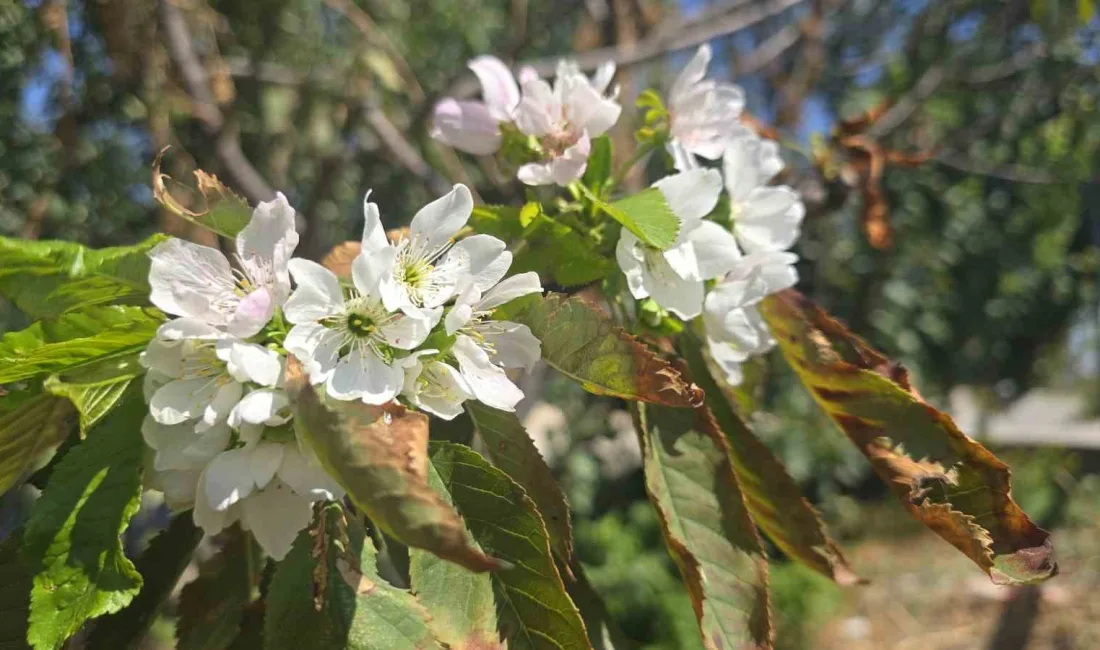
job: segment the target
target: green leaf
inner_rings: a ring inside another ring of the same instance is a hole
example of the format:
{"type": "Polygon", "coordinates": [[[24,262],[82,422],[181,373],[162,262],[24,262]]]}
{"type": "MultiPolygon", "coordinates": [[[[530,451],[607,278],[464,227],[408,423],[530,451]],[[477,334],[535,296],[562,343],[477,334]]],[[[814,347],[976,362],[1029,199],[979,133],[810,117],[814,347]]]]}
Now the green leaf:
{"type": "Polygon", "coordinates": [[[546,529],[535,505],[521,487],[471,449],[453,443],[433,442],[431,446],[431,468],[463,517],[472,536],[485,551],[513,565],[490,574],[495,589],[502,636],[506,638],[509,650],[591,648],[580,614],[568,595],[553,558],[546,529]]]}
{"type": "Polygon", "coordinates": [[[124,357],[109,358],[75,370],[49,376],[44,383],[45,390],[54,395],[68,399],[76,408],[79,413],[80,427],[82,436],[111,411],[116,406],[131,382],[144,374],[144,370],[138,362],[139,353],[134,353],[124,357]]]}
{"type": "Polygon", "coordinates": [[[93,250],[71,242],[55,241],[30,241],[0,237],[0,293],[31,318],[52,318],[69,311],[94,305],[117,304],[147,305],[150,291],[148,277],[150,263],[146,253],[167,237],[156,235],[136,245],[93,250]]]}
{"type": "Polygon", "coordinates": [[[251,221],[252,211],[246,200],[232,192],[215,176],[198,169],[193,172],[196,179],[196,191],[202,198],[202,207],[194,210],[188,208],[169,192],[165,182],[172,179],[160,171],[161,159],[166,149],[159,153],[154,163],[153,180],[154,198],[165,208],[174,214],[197,225],[229,238],[233,238],[251,221]]]}
{"type": "Polygon", "coordinates": [[[822,409],[868,458],[872,466],[910,513],[975,562],[998,584],[1038,583],[1057,573],[1049,534],[1035,525],[1012,498],[1009,468],[980,444],[967,437],[947,415],[927,404],[910,384],[907,371],[865,343],[796,290],[788,290],[767,298],[760,308],[786,359],[822,409]]]}
{"type": "Polygon", "coordinates": [[[1096,0],[1077,0],[1077,6],[1078,18],[1083,25],[1089,23],[1097,13],[1097,7],[1096,0]]]}
{"type": "Polygon", "coordinates": [[[608,135],[602,135],[592,141],[592,145],[586,168],[582,181],[594,194],[600,195],[607,180],[611,177],[613,153],[612,143],[608,135]]]}
{"type": "Polygon", "coordinates": [[[64,314],[52,321],[41,321],[22,331],[8,334],[0,338],[0,384],[30,378],[42,374],[74,370],[95,362],[135,354],[143,350],[163,320],[158,311],[144,308],[121,306],[101,306],[64,314]]]}
{"type": "Polygon", "coordinates": [[[543,518],[550,536],[552,547],[562,561],[567,564],[572,556],[573,542],[569,511],[563,491],[516,415],[488,407],[471,400],[465,404],[466,411],[470,416],[492,462],[523,488],[534,502],[543,518]]]}
{"type": "Polygon", "coordinates": [[[738,481],[731,467],[724,438],[706,409],[692,410],[639,404],[635,406],[636,428],[641,431],[646,488],[657,511],[669,551],[679,567],[693,604],[705,647],[709,650],[729,648],[771,648],[772,627],[767,587],[768,565],[757,531],[750,518],[738,481]]]}
{"type": "Polygon", "coordinates": [[[22,540],[22,531],[15,531],[0,546],[0,650],[25,650],[30,648],[26,641],[29,615],[29,602],[33,578],[33,573],[30,565],[20,551],[22,540]]]}
{"type": "Polygon", "coordinates": [[[574,557],[569,567],[572,578],[566,580],[567,591],[580,612],[588,634],[590,643],[595,650],[626,650],[636,645],[628,640],[612,617],[603,600],[590,583],[580,562],[574,557]]]}
{"type": "Polygon", "coordinates": [[[860,579],[852,572],[839,547],[829,536],[818,514],[802,495],[797,484],[777,458],[736,413],[709,372],[698,337],[686,335],[680,338],[682,352],[694,379],[707,395],[706,404],[727,440],[733,468],[745,498],[745,503],[754,522],[785,554],[843,585],[858,583],[860,579]]]}
{"type": "Polygon", "coordinates": [[[221,650],[231,645],[241,632],[242,619],[254,596],[264,563],[264,553],[251,536],[235,525],[219,536],[223,543],[218,553],[200,565],[198,577],[184,586],[180,594],[176,635],[178,650],[221,650]]]}
{"type": "Polygon", "coordinates": [[[295,425],[299,435],[310,444],[323,466],[345,489],[352,500],[385,532],[407,545],[425,549],[477,572],[498,568],[496,561],[468,543],[461,519],[428,485],[426,480],[428,429],[427,416],[392,403],[383,407],[367,405],[357,401],[322,400],[311,385],[297,360],[290,358],[287,365],[286,388],[295,410],[295,425]]]}
{"type": "MultiPolygon", "coordinates": [[[[431,626],[437,638],[451,648],[474,648],[488,650],[500,648],[496,607],[492,577],[489,573],[475,573],[426,551],[409,549],[409,569],[410,583],[419,601],[427,610],[431,618],[431,626]]],[[[454,502],[434,467],[428,464],[428,483],[450,507],[455,508],[454,502]]],[[[471,536],[468,543],[480,548],[471,536]]]]}
{"type": "Polygon", "coordinates": [[[576,297],[569,298],[556,294],[548,294],[544,297],[533,296],[522,304],[515,313],[507,313],[507,319],[527,325],[542,344],[542,358],[551,366],[595,394],[688,408],[702,401],[701,392],[668,363],[615,324],[608,315],[595,309],[576,297]]]}
{"type": "Polygon", "coordinates": [[[287,557],[278,565],[268,592],[264,636],[264,650],[298,650],[304,648],[320,650],[416,650],[442,647],[429,631],[427,613],[411,594],[388,584],[377,572],[376,551],[358,523],[346,520],[342,508],[335,503],[319,509],[316,524],[299,535],[287,557]]]}
{"type": "Polygon", "coordinates": [[[617,271],[616,262],[594,250],[593,243],[569,226],[539,211],[524,224],[519,210],[510,206],[476,206],[471,217],[471,224],[477,232],[495,236],[507,242],[516,242],[512,247],[514,258],[511,270],[513,274],[531,271],[564,287],[571,287],[591,283],[617,271]]]}
{"type": "Polygon", "coordinates": [[[643,244],[662,250],[667,249],[675,243],[680,229],[680,220],[672,210],[659,189],[652,187],[609,204],[590,195],[596,206],[638,237],[643,244]]]}
{"type": "Polygon", "coordinates": [[[146,634],[154,622],[162,606],[170,595],[190,561],[193,553],[202,537],[202,531],[193,524],[191,514],[186,512],[174,517],[169,526],[155,537],[136,563],[136,568],[143,578],[144,583],[138,595],[129,606],[119,612],[103,617],[96,622],[85,646],[90,649],[117,650],[136,648],[141,646],[146,634]]]}
{"type": "Polygon", "coordinates": [[[143,580],[129,560],[125,557],[119,537],[140,505],[142,465],[145,447],[139,429],[147,409],[140,391],[132,389],[121,406],[100,424],[85,441],[73,447],[57,465],[33,510],[26,527],[23,550],[35,570],[28,640],[38,650],[59,648],[90,619],[120,610],[130,602],[140,589],[143,580]]]}
{"type": "Polygon", "coordinates": [[[76,419],[72,406],[65,400],[35,390],[10,393],[2,397],[0,409],[0,496],[21,483],[36,467],[44,456],[52,453],[71,432],[76,419]]]}

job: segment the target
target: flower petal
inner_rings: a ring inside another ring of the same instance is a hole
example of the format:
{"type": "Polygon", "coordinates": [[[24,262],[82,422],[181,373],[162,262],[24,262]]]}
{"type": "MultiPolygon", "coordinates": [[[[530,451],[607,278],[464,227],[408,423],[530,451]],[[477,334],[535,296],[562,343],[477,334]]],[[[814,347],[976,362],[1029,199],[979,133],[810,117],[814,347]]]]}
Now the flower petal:
{"type": "Polygon", "coordinates": [[[409,239],[429,250],[434,250],[448,243],[467,222],[473,209],[473,201],[470,191],[465,185],[456,184],[448,194],[430,203],[416,213],[409,227],[409,239]]]}
{"type": "Polygon", "coordinates": [[[488,111],[496,121],[506,121],[511,120],[511,113],[520,100],[520,93],[516,81],[509,68],[500,60],[493,56],[483,55],[475,58],[468,62],[468,66],[478,78],[482,88],[482,96],[488,111]]]}
{"type": "Polygon", "coordinates": [[[716,223],[709,221],[702,221],[688,233],[687,238],[693,248],[700,278],[705,280],[722,276],[736,266],[742,255],[735,237],[727,230],[716,223]]]}
{"type": "Polygon", "coordinates": [[[285,245],[288,256],[293,253],[298,244],[299,236],[296,230],[295,211],[281,192],[277,192],[274,200],[259,203],[254,210],[250,222],[237,234],[236,245],[238,254],[243,261],[257,256],[268,261],[273,258],[277,247],[285,245]]]}
{"type": "Polygon", "coordinates": [[[521,165],[517,171],[517,179],[526,185],[537,186],[553,184],[554,182],[553,168],[551,163],[529,163],[521,165]]]}
{"type": "Polygon", "coordinates": [[[232,296],[236,287],[229,262],[219,250],[172,238],[156,246],[149,254],[151,260],[149,278],[151,302],[165,312],[175,315],[195,318],[214,325],[224,325],[227,314],[218,306],[226,296],[232,296]]]}
{"type": "Polygon", "coordinates": [[[368,190],[364,197],[364,228],[361,240],[361,251],[373,253],[390,246],[381,220],[378,206],[369,200],[372,190],[368,190]]]}
{"type": "Polygon", "coordinates": [[[231,506],[251,494],[254,484],[251,468],[251,450],[243,448],[227,450],[214,458],[204,471],[203,496],[212,509],[223,512],[231,506]]]}
{"type": "Polygon", "coordinates": [[[464,335],[458,335],[452,351],[459,364],[461,375],[478,400],[491,407],[506,411],[514,411],[517,403],[523,399],[524,393],[507,377],[504,370],[492,363],[487,353],[479,347],[473,339],[464,335]]]}
{"type": "Polygon", "coordinates": [[[248,338],[260,332],[273,317],[276,306],[274,297],[268,287],[261,287],[251,292],[239,301],[235,309],[229,316],[226,328],[229,334],[241,338],[248,338]]]}
{"type": "Polygon", "coordinates": [[[243,422],[254,424],[264,424],[270,426],[277,426],[290,420],[289,408],[290,403],[285,391],[279,389],[265,388],[255,390],[249,393],[237,403],[230,415],[228,422],[229,426],[236,428],[243,422]]]}
{"type": "Polygon", "coordinates": [[[475,155],[491,155],[501,147],[502,139],[499,121],[485,103],[471,101],[460,101],[446,97],[435,105],[433,113],[433,121],[430,136],[454,148],[475,155]]]}
{"type": "Polygon", "coordinates": [[[268,555],[277,561],[282,560],[289,551],[299,532],[309,524],[313,513],[310,500],[297,494],[280,480],[274,480],[268,487],[253,494],[242,503],[242,524],[251,531],[256,540],[268,555]]]}
{"type": "Polygon", "coordinates": [[[589,156],[591,144],[588,134],[584,133],[578,141],[570,147],[560,156],[553,159],[550,164],[551,175],[555,183],[564,187],[584,174],[589,156]]]}
{"type": "Polygon", "coordinates": [[[682,224],[681,228],[682,232],[695,223],[701,220],[715,208],[722,190],[722,177],[716,170],[700,168],[668,176],[656,182],[652,186],[659,189],[673,212],[681,219],[682,224]]]}
{"type": "Polygon", "coordinates": [[[236,521],[240,513],[239,508],[231,507],[224,510],[218,510],[212,507],[206,493],[206,489],[210,467],[208,467],[200,474],[197,484],[192,515],[194,523],[202,529],[206,535],[215,535],[236,521]]]}
{"type": "Polygon", "coordinates": [[[380,284],[384,278],[392,278],[393,267],[397,258],[398,250],[394,247],[388,245],[378,250],[370,253],[363,252],[352,261],[352,279],[357,290],[364,296],[378,296],[380,292],[380,284]]]}
{"type": "Polygon", "coordinates": [[[292,354],[303,364],[303,368],[310,374],[311,383],[317,384],[326,380],[337,362],[339,350],[341,346],[341,338],[338,333],[317,323],[308,322],[294,326],[288,334],[284,342],[285,349],[292,354]]]}
{"type": "Polygon", "coordinates": [[[703,44],[697,50],[693,57],[684,68],[673,83],[669,95],[672,101],[686,93],[690,87],[702,81],[706,74],[707,68],[711,59],[711,47],[707,44],[703,44]]]}
{"type": "Polygon", "coordinates": [[[633,297],[640,300],[649,297],[644,280],[644,254],[640,240],[632,232],[623,229],[616,247],[616,259],[628,282],[628,287],[633,297]]]}
{"type": "Polygon", "coordinates": [[[490,235],[479,234],[468,237],[457,242],[448,255],[462,255],[466,260],[468,276],[460,279],[460,286],[470,284],[483,293],[498,283],[505,275],[512,262],[512,255],[503,241],[490,235]]]}
{"type": "Polygon", "coordinates": [[[202,414],[202,422],[196,425],[196,430],[201,431],[226,421],[243,394],[243,385],[235,381],[231,381],[220,386],[212,399],[206,406],[202,414]]]}
{"type": "Polygon", "coordinates": [[[249,472],[252,480],[256,487],[262,489],[271,481],[282,462],[285,444],[262,441],[250,450],[249,463],[249,472]]]}
{"type": "Polygon", "coordinates": [[[520,297],[534,293],[539,293],[543,291],[540,279],[536,272],[525,272],[507,278],[486,292],[477,304],[478,310],[485,311],[493,309],[520,297]]]}
{"type": "Polygon", "coordinates": [[[277,383],[282,374],[283,369],[280,355],[275,351],[253,343],[247,343],[233,339],[228,339],[218,342],[219,358],[224,356],[228,373],[239,382],[253,382],[263,386],[272,387],[277,383]]]}
{"type": "Polygon", "coordinates": [[[420,345],[428,336],[431,330],[438,322],[442,314],[442,308],[429,309],[406,307],[391,321],[379,329],[384,340],[393,347],[404,350],[410,350],[420,345]]]}
{"type": "Polygon", "coordinates": [[[298,450],[297,445],[285,445],[282,461],[276,475],[295,492],[299,495],[311,501],[341,499],[346,491],[316,463],[311,461],[298,450]]]}
{"type": "Polygon", "coordinates": [[[734,221],[734,230],[738,240],[747,252],[768,251],[782,251],[793,245],[800,233],[800,225],[805,213],[804,207],[797,192],[786,186],[754,188],[734,221]]]}
{"type": "Polygon", "coordinates": [[[283,307],[287,320],[293,324],[300,324],[315,321],[338,313],[342,310],[344,302],[343,293],[338,278],[329,270],[314,262],[296,257],[289,262],[289,270],[298,286],[283,307]]]}
{"type": "Polygon", "coordinates": [[[155,392],[149,404],[150,412],[158,423],[169,425],[178,424],[200,417],[208,404],[213,401],[218,392],[218,386],[207,378],[195,378],[197,379],[175,380],[169,381],[155,392]]]}
{"type": "Polygon", "coordinates": [[[556,124],[562,120],[562,108],[561,103],[551,87],[543,80],[535,77],[524,80],[522,87],[522,97],[514,112],[513,118],[518,129],[524,134],[539,137],[549,134],[554,131],[556,124]]]}
{"type": "Polygon", "coordinates": [[[494,321],[484,328],[480,330],[485,339],[486,343],[494,352],[492,356],[493,362],[505,368],[523,368],[530,371],[541,357],[541,341],[533,335],[526,325],[505,321],[494,321]]]}

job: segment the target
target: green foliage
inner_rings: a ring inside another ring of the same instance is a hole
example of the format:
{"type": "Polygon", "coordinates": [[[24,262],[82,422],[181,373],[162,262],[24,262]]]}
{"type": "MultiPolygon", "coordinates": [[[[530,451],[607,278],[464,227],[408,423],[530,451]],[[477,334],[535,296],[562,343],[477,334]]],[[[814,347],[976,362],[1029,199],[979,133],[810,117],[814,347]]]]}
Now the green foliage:
{"type": "Polygon", "coordinates": [[[25,390],[5,395],[0,404],[0,494],[4,493],[21,482],[45,454],[51,453],[72,432],[74,415],[72,407],[64,400],[36,390],[25,390]]]}
{"type": "Polygon", "coordinates": [[[0,544],[0,648],[7,650],[29,650],[27,643],[27,631],[33,574],[29,564],[20,551],[22,540],[21,531],[16,531],[0,544]]]}
{"type": "Polygon", "coordinates": [[[478,435],[485,444],[487,454],[494,464],[524,489],[529,497],[533,500],[547,527],[553,548],[558,557],[567,562],[572,555],[572,534],[568,506],[560,486],[516,415],[487,407],[475,402],[464,405],[473,422],[478,435]]]}
{"type": "Polygon", "coordinates": [[[44,374],[81,369],[93,362],[100,362],[133,355],[143,350],[162,321],[158,311],[140,307],[102,306],[64,314],[54,320],[38,322],[26,330],[7,334],[0,338],[0,383],[8,383],[44,374]]]}
{"type": "Polygon", "coordinates": [[[470,449],[453,443],[433,442],[431,446],[431,468],[463,517],[475,541],[488,553],[508,562],[509,566],[491,574],[496,595],[502,635],[507,639],[510,650],[525,650],[533,648],[590,648],[580,614],[568,595],[553,558],[545,525],[534,504],[521,487],[470,449]]]}
{"type": "Polygon", "coordinates": [[[698,399],[695,388],[665,361],[614,324],[609,317],[575,297],[569,298],[554,294],[524,302],[516,313],[508,312],[508,319],[527,325],[542,344],[542,358],[550,366],[581,384],[587,391],[597,394],[676,406],[688,406],[698,399]]]}
{"type": "Polygon", "coordinates": [[[79,414],[81,434],[84,434],[103,418],[116,406],[130,384],[145,373],[138,361],[139,353],[133,353],[124,357],[110,357],[73,370],[51,375],[44,382],[44,389],[52,394],[69,400],[76,408],[79,414]]]}
{"type": "Polygon", "coordinates": [[[387,584],[378,574],[376,552],[358,522],[346,521],[342,506],[332,504],[319,509],[315,528],[301,532],[288,556],[279,565],[271,582],[265,619],[264,650],[294,650],[307,647],[322,650],[424,650],[441,648],[429,629],[427,613],[411,594],[387,584]]]}
{"type": "Polygon", "coordinates": [[[140,391],[131,391],[123,405],[100,424],[86,440],[72,448],[56,467],[26,526],[23,542],[23,553],[31,563],[34,574],[28,640],[37,650],[60,648],[87,620],[120,610],[130,603],[141,587],[142,579],[129,559],[125,557],[119,537],[140,504],[143,449],[140,428],[146,409],[140,391]]]}
{"type": "Polygon", "coordinates": [[[756,525],[787,555],[842,584],[851,584],[859,580],[848,566],[839,547],[829,536],[818,514],[802,495],[800,489],[780,462],[737,414],[711,375],[704,358],[701,343],[696,336],[686,335],[680,339],[680,348],[692,372],[692,377],[708,395],[707,406],[728,442],[729,456],[751,518],[756,525]]]}
{"type": "Polygon", "coordinates": [[[92,250],[74,243],[58,241],[29,241],[0,238],[0,294],[32,318],[54,318],[71,311],[96,305],[119,304],[148,305],[149,287],[148,283],[149,261],[147,253],[165,237],[156,235],[136,245],[92,250]]]}
{"type": "Polygon", "coordinates": [[[592,141],[591,149],[582,182],[587,188],[597,196],[602,196],[604,186],[611,177],[613,160],[613,146],[609,136],[603,135],[592,141]]]}
{"type": "Polygon", "coordinates": [[[518,242],[513,248],[514,259],[510,272],[517,273],[532,271],[565,288],[591,283],[618,271],[615,262],[598,251],[595,242],[573,227],[546,214],[538,204],[526,205],[522,211],[510,206],[476,206],[471,217],[471,223],[479,232],[495,236],[507,242],[518,242]]]}
{"type": "Polygon", "coordinates": [[[426,478],[428,431],[428,417],[395,404],[384,407],[370,406],[357,401],[321,400],[297,362],[288,365],[286,387],[292,399],[298,435],[314,450],[321,464],[346,490],[350,499],[387,533],[410,546],[426,549],[475,571],[485,571],[498,567],[497,562],[469,543],[461,519],[428,485],[426,478]]]}
{"type": "Polygon", "coordinates": [[[755,527],[751,520],[721,435],[705,412],[638,404],[635,419],[641,432],[647,490],[656,508],[669,551],[679,567],[694,606],[705,647],[709,650],[744,647],[769,647],[773,633],[767,584],[768,563],[755,527]]]}
{"type": "Polygon", "coordinates": [[[242,619],[248,606],[252,603],[264,560],[262,551],[251,537],[235,525],[220,536],[223,543],[217,554],[200,565],[198,578],[183,587],[180,596],[176,637],[178,650],[218,650],[229,647],[242,633],[242,619]]]}
{"type": "Polygon", "coordinates": [[[203,197],[199,209],[184,207],[168,189],[165,183],[167,176],[160,173],[160,155],[154,165],[154,179],[153,186],[154,198],[170,212],[201,227],[228,238],[233,238],[250,222],[252,210],[246,201],[227,187],[215,176],[200,170],[195,170],[197,192],[203,197]]]}
{"type": "Polygon", "coordinates": [[[202,531],[195,526],[189,513],[185,513],[175,516],[169,526],[154,537],[145,551],[136,562],[136,568],[143,580],[142,589],[127,608],[97,620],[87,641],[87,647],[93,650],[120,650],[140,647],[146,634],[156,619],[162,606],[168,599],[191,560],[193,552],[202,538],[202,531]]]}
{"type": "Polygon", "coordinates": [[[598,208],[634,234],[643,244],[662,250],[667,249],[675,243],[680,229],[680,220],[671,209],[661,191],[656,188],[650,188],[611,203],[603,201],[593,196],[589,197],[598,208]]]}

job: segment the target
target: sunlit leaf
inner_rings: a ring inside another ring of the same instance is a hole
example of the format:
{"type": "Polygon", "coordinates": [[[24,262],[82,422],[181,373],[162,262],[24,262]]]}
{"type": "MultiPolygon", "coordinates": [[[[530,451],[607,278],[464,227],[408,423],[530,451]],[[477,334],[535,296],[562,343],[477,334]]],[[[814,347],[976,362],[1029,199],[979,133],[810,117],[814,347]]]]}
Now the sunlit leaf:
{"type": "Polygon", "coordinates": [[[442,648],[429,630],[427,612],[409,592],[393,587],[378,575],[375,549],[356,520],[346,520],[341,505],[331,504],[319,509],[316,524],[300,533],[287,557],[278,566],[268,591],[264,637],[264,650],[298,650],[302,648],[322,650],[425,650],[442,648]]]}
{"type": "Polygon", "coordinates": [[[647,189],[614,202],[608,203],[590,196],[596,206],[638,237],[643,244],[663,250],[669,248],[676,241],[680,228],[680,220],[672,210],[661,191],[655,187],[647,189]]]}
{"type": "Polygon", "coordinates": [[[998,585],[1040,582],[1058,571],[1048,533],[1037,527],[1012,499],[1008,467],[985,448],[962,433],[950,417],[927,404],[910,384],[906,370],[876,351],[799,293],[790,289],[767,299],[761,309],[788,361],[824,411],[870,460],[873,468],[914,516],[984,569],[998,585]]]}
{"type": "Polygon", "coordinates": [[[754,522],[784,553],[843,585],[855,584],[859,579],[850,569],[839,547],[829,536],[819,515],[802,495],[798,486],[779,460],[736,413],[709,372],[698,339],[686,334],[681,339],[681,346],[693,378],[706,393],[706,404],[727,440],[733,468],[745,499],[745,503],[754,522]]]}
{"type": "Polygon", "coordinates": [[[706,409],[691,410],[639,404],[635,405],[636,425],[642,434],[644,467],[647,490],[656,508],[668,548],[680,570],[693,604],[705,647],[711,650],[738,648],[771,649],[772,628],[768,590],[768,565],[757,531],[750,518],[738,481],[731,467],[725,439],[706,409]]]}
{"type": "Polygon", "coordinates": [[[202,537],[202,531],[194,525],[190,513],[184,513],[174,517],[171,523],[152,540],[135,564],[143,579],[142,589],[127,608],[97,620],[88,639],[86,647],[90,650],[120,650],[141,647],[145,637],[190,561],[193,553],[202,537]]]}
{"type": "Polygon", "coordinates": [[[19,484],[31,473],[47,454],[51,453],[76,427],[76,413],[68,401],[34,390],[6,394],[2,399],[3,405],[0,409],[0,495],[19,484]]]}
{"type": "Polygon", "coordinates": [[[454,443],[432,442],[430,469],[463,517],[475,541],[488,553],[512,565],[490,574],[496,595],[500,629],[509,650],[590,648],[583,622],[576,607],[568,596],[553,558],[545,526],[534,504],[521,487],[471,449],[454,443]]]}
{"type": "Polygon", "coordinates": [[[554,293],[524,301],[516,313],[507,314],[509,320],[525,324],[542,343],[542,357],[550,366],[579,383],[588,391],[596,394],[679,407],[693,406],[702,400],[701,391],[681,376],[680,372],[612,322],[610,317],[575,297],[568,298],[554,293]]]}
{"type": "Polygon", "coordinates": [[[44,374],[75,370],[97,362],[129,356],[143,350],[162,322],[162,317],[158,311],[146,308],[119,306],[101,306],[64,314],[54,320],[39,322],[24,330],[7,334],[0,338],[0,384],[12,382],[44,374]]]}
{"type": "Polygon", "coordinates": [[[0,237],[0,294],[32,318],[52,318],[69,311],[95,305],[118,304],[147,305],[150,291],[148,280],[150,261],[146,253],[166,237],[156,235],[136,245],[94,250],[71,242],[55,241],[31,241],[0,237]]]}
{"type": "Polygon", "coordinates": [[[572,555],[573,542],[569,511],[563,491],[525,429],[515,414],[498,410],[470,401],[465,404],[466,411],[470,416],[492,462],[523,488],[535,503],[545,523],[551,539],[551,545],[562,561],[568,563],[572,555]]]}
{"type": "Polygon", "coordinates": [[[44,389],[56,396],[68,399],[76,408],[79,413],[81,434],[85,433],[111,411],[116,406],[129,385],[144,374],[144,370],[138,362],[138,352],[127,356],[110,358],[72,371],[51,375],[44,383],[44,389]]]}
{"type": "Polygon", "coordinates": [[[225,237],[234,238],[251,220],[252,210],[244,199],[231,191],[215,176],[200,170],[195,170],[196,189],[201,198],[201,206],[190,210],[174,196],[166,186],[166,181],[172,180],[160,171],[162,157],[167,149],[163,149],[158,155],[154,163],[152,180],[154,197],[161,205],[174,214],[225,237]]]}
{"type": "Polygon", "coordinates": [[[119,536],[140,506],[142,465],[144,450],[140,427],[147,408],[139,390],[131,390],[124,403],[107,418],[83,441],[68,451],[55,468],[26,525],[22,550],[35,572],[31,601],[28,640],[38,650],[60,648],[87,620],[117,611],[129,604],[141,587],[143,581],[131,561],[125,557],[119,536]]]}
{"type": "Polygon", "coordinates": [[[407,545],[424,549],[476,571],[490,570],[498,566],[495,560],[468,544],[461,519],[427,484],[428,421],[426,416],[392,403],[383,407],[370,406],[357,401],[323,400],[309,383],[298,362],[292,358],[288,361],[286,387],[294,402],[295,424],[300,435],[309,442],[324,467],[347,491],[352,501],[386,532],[407,545]]]}
{"type": "Polygon", "coordinates": [[[242,619],[254,596],[254,592],[258,586],[264,562],[263,551],[250,535],[234,525],[217,537],[224,542],[215,555],[200,564],[198,577],[184,586],[180,593],[176,634],[178,650],[220,650],[228,647],[241,633],[242,619]]]}

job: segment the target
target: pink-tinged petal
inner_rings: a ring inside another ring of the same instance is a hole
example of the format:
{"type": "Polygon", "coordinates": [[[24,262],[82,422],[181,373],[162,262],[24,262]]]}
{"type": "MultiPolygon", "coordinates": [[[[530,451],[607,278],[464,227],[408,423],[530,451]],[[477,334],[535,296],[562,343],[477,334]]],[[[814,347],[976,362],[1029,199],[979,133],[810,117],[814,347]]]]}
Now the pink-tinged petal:
{"type": "Polygon", "coordinates": [[[517,171],[517,177],[522,183],[532,186],[537,186],[553,184],[554,180],[551,163],[529,163],[521,166],[517,171]]]}
{"type": "Polygon", "coordinates": [[[506,121],[511,119],[511,113],[520,100],[520,93],[516,81],[508,67],[501,61],[495,57],[484,55],[473,59],[467,64],[477,77],[482,87],[482,96],[490,114],[498,121],[506,121]]]}
{"type": "Polygon", "coordinates": [[[243,338],[247,338],[259,333],[274,315],[275,307],[274,301],[270,291],[265,287],[260,287],[250,293],[240,300],[227,325],[227,330],[231,335],[243,338]]]}
{"type": "Polygon", "coordinates": [[[434,109],[431,136],[449,146],[474,155],[490,155],[496,152],[500,147],[502,139],[498,120],[491,113],[488,107],[480,102],[462,101],[446,98],[437,103],[434,109]]]}
{"type": "Polygon", "coordinates": [[[526,135],[543,136],[553,132],[556,124],[562,121],[562,105],[552,88],[543,80],[535,78],[524,82],[522,98],[514,113],[514,120],[518,129],[526,135]]]}
{"type": "Polygon", "coordinates": [[[591,143],[587,134],[583,134],[578,142],[567,149],[562,156],[554,159],[551,163],[551,172],[554,182],[562,186],[566,186],[583,175],[587,164],[591,143]]]}
{"type": "Polygon", "coordinates": [[[221,252],[215,249],[173,238],[159,244],[148,253],[151,260],[149,276],[151,302],[162,310],[173,315],[197,318],[214,325],[223,325],[228,315],[220,310],[219,306],[227,296],[232,296],[235,289],[235,284],[229,262],[221,252]]]}

